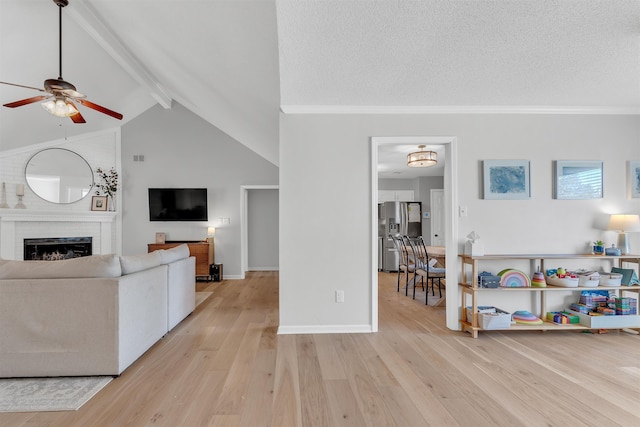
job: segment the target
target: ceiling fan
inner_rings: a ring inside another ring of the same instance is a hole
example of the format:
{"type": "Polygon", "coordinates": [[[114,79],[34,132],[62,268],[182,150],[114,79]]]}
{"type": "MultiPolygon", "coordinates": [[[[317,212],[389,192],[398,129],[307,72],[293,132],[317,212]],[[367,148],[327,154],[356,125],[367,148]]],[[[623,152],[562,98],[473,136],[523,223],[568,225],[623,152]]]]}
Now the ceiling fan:
{"type": "Polygon", "coordinates": [[[0,84],[3,84],[36,90],[47,94],[41,95],[5,104],[4,107],[14,108],[45,100],[49,100],[41,104],[45,110],[54,115],[60,117],[70,117],[74,123],[87,123],[76,107],[73,101],[77,102],[82,105],[120,120],[123,118],[123,115],[114,111],[87,100],[85,95],[77,91],[75,86],[62,78],[62,8],[68,5],[69,0],[52,0],[59,8],[59,77],[56,79],[48,79],[44,81],[44,89],[28,86],[0,81],[0,84]]]}

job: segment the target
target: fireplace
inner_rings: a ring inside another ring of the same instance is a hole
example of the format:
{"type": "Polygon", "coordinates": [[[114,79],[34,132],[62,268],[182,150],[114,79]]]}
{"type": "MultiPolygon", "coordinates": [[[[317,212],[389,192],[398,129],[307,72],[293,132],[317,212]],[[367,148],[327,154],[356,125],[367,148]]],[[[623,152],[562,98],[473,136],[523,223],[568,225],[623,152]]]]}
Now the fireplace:
{"type": "Polygon", "coordinates": [[[92,237],[66,237],[62,238],[24,238],[24,260],[58,260],[74,258],[92,255],[92,237]]]}

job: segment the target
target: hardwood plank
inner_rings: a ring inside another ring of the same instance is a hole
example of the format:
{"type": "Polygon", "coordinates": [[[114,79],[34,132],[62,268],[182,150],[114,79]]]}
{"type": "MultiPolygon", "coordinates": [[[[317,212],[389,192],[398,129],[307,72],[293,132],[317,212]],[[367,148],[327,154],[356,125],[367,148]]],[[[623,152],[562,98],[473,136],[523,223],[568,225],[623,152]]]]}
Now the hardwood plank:
{"type": "Polygon", "coordinates": [[[274,383],[275,383],[271,426],[277,426],[290,427],[302,425],[302,405],[300,393],[300,388],[299,369],[296,345],[296,337],[292,335],[278,337],[278,346],[276,362],[274,383]]]}
{"type": "Polygon", "coordinates": [[[298,369],[301,404],[302,408],[302,426],[327,426],[331,425],[330,410],[326,389],[323,381],[315,347],[312,336],[304,335],[296,336],[296,347],[298,358],[298,369]]]}
{"type": "MultiPolygon", "coordinates": [[[[329,380],[325,382],[329,401],[329,408],[333,421],[330,425],[349,426],[365,426],[367,425],[360,411],[357,399],[348,380],[329,380]]],[[[379,425],[385,425],[381,421],[379,425]]]]}

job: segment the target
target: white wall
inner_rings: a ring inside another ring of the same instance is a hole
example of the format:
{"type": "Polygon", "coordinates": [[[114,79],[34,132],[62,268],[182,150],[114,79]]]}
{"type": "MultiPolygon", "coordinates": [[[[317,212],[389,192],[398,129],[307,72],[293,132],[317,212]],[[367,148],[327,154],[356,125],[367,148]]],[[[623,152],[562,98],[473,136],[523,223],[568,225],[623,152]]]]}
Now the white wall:
{"type": "MultiPolygon", "coordinates": [[[[607,213],[640,212],[640,200],[626,200],[626,160],[640,160],[640,122],[636,116],[557,115],[281,115],[280,209],[281,223],[288,225],[280,232],[280,327],[282,332],[310,330],[366,330],[371,322],[371,234],[370,136],[455,136],[458,142],[458,167],[456,171],[459,204],[468,206],[468,217],[459,218],[458,249],[462,249],[465,236],[473,229],[482,236],[487,253],[569,253],[584,252],[587,241],[602,238],[608,243],[615,242],[615,233],[597,229],[596,225],[607,213]],[[604,160],[604,200],[552,200],[552,160],[604,160]],[[531,200],[482,200],[481,163],[485,159],[526,159],[531,161],[531,180],[532,196],[531,200]],[[345,290],[345,304],[334,303],[335,289],[345,290]],[[320,274],[309,274],[309,260],[313,260],[320,274]],[[302,242],[307,243],[305,252],[298,250],[302,242]],[[300,159],[314,159],[306,163],[300,159]]],[[[632,247],[640,252],[640,234],[632,234],[632,247]]],[[[455,309],[460,305],[459,298],[447,299],[447,309],[455,309]]],[[[447,261],[449,268],[456,268],[456,263],[447,261]]]]}
{"type": "Polygon", "coordinates": [[[122,127],[122,163],[124,178],[127,184],[123,190],[123,253],[130,254],[146,252],[148,243],[154,242],[156,232],[167,232],[167,240],[201,240],[205,238],[208,225],[216,227],[215,244],[216,263],[223,263],[225,278],[240,278],[240,186],[247,184],[278,184],[278,168],[175,102],[171,109],[165,110],[156,106],[122,127]],[[149,222],[147,190],[151,187],[208,187],[209,222],[149,222]],[[133,155],[144,155],[144,162],[133,162],[133,155]],[[230,218],[230,225],[219,224],[219,218],[230,218]]]}
{"type": "Polygon", "coordinates": [[[278,207],[279,201],[277,189],[253,189],[248,191],[247,216],[248,230],[248,267],[250,271],[270,271],[279,269],[279,262],[278,258],[279,250],[279,223],[278,207]]]}

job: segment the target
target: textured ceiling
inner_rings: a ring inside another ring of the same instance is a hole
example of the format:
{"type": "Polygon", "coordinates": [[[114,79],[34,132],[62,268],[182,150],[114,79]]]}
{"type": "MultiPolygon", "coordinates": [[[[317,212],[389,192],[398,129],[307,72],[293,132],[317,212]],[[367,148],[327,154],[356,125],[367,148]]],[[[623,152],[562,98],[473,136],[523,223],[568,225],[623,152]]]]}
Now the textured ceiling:
{"type": "MultiPolygon", "coordinates": [[[[278,109],[288,112],[577,112],[640,113],[640,0],[627,0],[243,0],[72,0],[64,10],[63,77],[77,86],[90,100],[125,114],[123,123],[87,109],[81,109],[88,123],[80,126],[48,115],[36,104],[13,109],[0,108],[0,151],[121,125],[158,103],[165,108],[177,101],[270,161],[278,165],[278,109]]],[[[0,0],[0,80],[40,87],[45,79],[58,76],[57,45],[57,8],[51,0],[0,0]]],[[[1,104],[36,95],[30,90],[0,85],[1,104]]]]}
{"type": "Polygon", "coordinates": [[[356,106],[439,107],[444,106],[591,107],[639,110],[640,104],[640,68],[639,64],[640,4],[637,0],[556,0],[360,1],[284,1],[278,3],[281,65],[281,97],[283,106],[356,106]]]}

